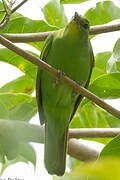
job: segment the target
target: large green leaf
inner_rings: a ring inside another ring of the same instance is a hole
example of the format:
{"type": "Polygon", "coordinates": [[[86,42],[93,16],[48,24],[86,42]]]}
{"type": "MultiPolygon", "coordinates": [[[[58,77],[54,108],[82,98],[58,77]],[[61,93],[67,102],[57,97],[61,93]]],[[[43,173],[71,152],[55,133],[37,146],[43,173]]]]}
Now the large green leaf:
{"type": "Polygon", "coordinates": [[[108,143],[103,149],[100,154],[99,159],[109,157],[113,157],[118,156],[116,157],[120,158],[120,135],[117,136],[108,143]]]}
{"type": "Polygon", "coordinates": [[[96,3],[96,7],[93,7],[88,10],[85,14],[85,15],[89,20],[91,25],[96,25],[103,24],[107,23],[116,19],[119,19],[120,17],[120,8],[115,5],[112,1],[104,1],[96,3]]]}
{"type": "Polygon", "coordinates": [[[60,3],[65,4],[79,4],[86,1],[90,1],[88,0],[60,0],[60,3]]]}
{"type": "Polygon", "coordinates": [[[91,82],[101,75],[108,73],[106,71],[106,65],[112,53],[113,52],[107,51],[109,52],[104,52],[98,53],[95,57],[95,68],[94,66],[91,78],[91,81],[89,82],[91,82]]]}
{"type": "Polygon", "coordinates": [[[51,25],[55,26],[59,28],[63,28],[67,23],[68,22],[67,19],[66,14],[65,16],[64,8],[62,4],[60,4],[59,0],[49,0],[51,1],[47,3],[49,4],[46,4],[42,9],[43,14],[44,12],[44,16],[47,22],[51,25]]]}
{"type": "MultiPolygon", "coordinates": [[[[12,14],[10,20],[3,30],[1,30],[1,33],[33,33],[44,32],[51,31],[59,29],[58,28],[54,26],[48,25],[45,21],[41,20],[33,20],[20,14],[15,12],[15,13],[12,14]]],[[[35,43],[28,43],[33,46],[39,50],[41,50],[41,47],[43,43],[37,42],[33,42],[35,43]]]]}
{"type": "Polygon", "coordinates": [[[3,11],[4,9],[2,2],[0,2],[0,23],[2,21],[5,15],[5,12],[3,11]]]}
{"type": "Polygon", "coordinates": [[[34,166],[35,168],[36,164],[36,155],[35,151],[31,145],[27,143],[21,143],[20,146],[19,151],[19,155],[20,155],[29,162],[31,162],[34,166]]]}
{"type": "Polygon", "coordinates": [[[120,119],[117,118],[113,116],[99,107],[90,102],[88,102],[83,106],[78,108],[77,112],[74,117],[70,125],[70,128],[106,128],[110,127],[114,128],[116,127],[120,127],[120,119]]]}
{"type": "Polygon", "coordinates": [[[1,32],[2,33],[32,33],[39,32],[52,31],[56,29],[56,27],[51,26],[47,24],[47,23],[42,20],[33,20],[29,18],[25,17],[22,15],[18,13],[13,13],[15,14],[11,15],[10,21],[8,23],[5,27],[1,32]]]}
{"type": "MultiPolygon", "coordinates": [[[[36,166],[36,156],[35,152],[33,148],[30,144],[24,143],[20,143],[19,146],[19,148],[17,156],[14,158],[13,158],[10,160],[6,159],[10,156],[7,156],[7,158],[5,158],[4,159],[4,162],[2,162],[2,166],[0,174],[1,176],[2,174],[7,167],[9,167],[9,166],[21,161],[21,162],[25,162],[26,163],[31,162],[34,166],[35,168],[36,166]]],[[[6,154],[5,155],[5,151],[4,150],[3,155],[5,157],[6,154]]],[[[10,151],[8,151],[9,154],[6,155],[11,155],[10,154],[10,151]]],[[[0,148],[4,149],[3,148],[1,145],[0,148]]],[[[8,145],[10,143],[9,141],[8,145]]],[[[15,150],[15,147],[14,148],[15,150]]]]}
{"type": "Polygon", "coordinates": [[[89,180],[85,177],[80,177],[78,178],[73,176],[72,173],[65,173],[62,177],[58,177],[58,176],[53,177],[53,180],[89,180]]]}
{"type": "Polygon", "coordinates": [[[107,66],[107,71],[108,73],[115,72],[120,72],[120,37],[115,44],[115,46],[114,46],[112,55],[109,60],[107,66]]]}
{"type": "Polygon", "coordinates": [[[83,123],[85,128],[87,127],[90,128],[96,128],[109,127],[109,126],[103,113],[103,110],[97,106],[96,106],[90,102],[89,102],[80,109],[78,111],[79,116],[82,122],[83,123]]]}
{"type": "Polygon", "coordinates": [[[9,82],[2,87],[0,89],[0,93],[21,93],[30,94],[34,91],[35,87],[35,83],[34,80],[32,80],[29,76],[25,75],[23,76],[22,76],[10,82],[9,82]]]}
{"type": "Polygon", "coordinates": [[[10,50],[9,50],[6,48],[0,48],[0,61],[2,61],[10,64],[15,66],[23,72],[28,75],[33,79],[37,79],[36,78],[37,67],[35,65],[28,61],[23,58],[10,50]]]}
{"type": "Polygon", "coordinates": [[[11,160],[7,160],[7,158],[5,158],[5,162],[3,164],[2,162],[0,173],[0,177],[2,175],[6,168],[16,163],[21,161],[22,162],[28,163],[26,159],[21,156],[17,156],[15,159],[11,160]]]}
{"type": "Polygon", "coordinates": [[[82,167],[79,167],[75,168],[71,174],[72,177],[73,175],[73,178],[78,178],[78,179],[82,177],[87,177],[87,179],[96,180],[119,180],[120,178],[120,158],[106,158],[101,160],[100,160],[96,162],[94,162],[88,163],[82,167]]]}
{"type": "Polygon", "coordinates": [[[93,93],[100,97],[101,98],[107,99],[120,98],[120,73],[110,73],[112,74],[108,74],[102,75],[92,82],[92,83],[89,87],[88,89],[93,93]]]}
{"type": "Polygon", "coordinates": [[[32,97],[28,95],[20,93],[12,94],[14,93],[1,93],[0,96],[0,118],[3,119],[17,120],[24,121],[28,121],[35,115],[37,111],[36,98],[34,97],[32,97]]]}

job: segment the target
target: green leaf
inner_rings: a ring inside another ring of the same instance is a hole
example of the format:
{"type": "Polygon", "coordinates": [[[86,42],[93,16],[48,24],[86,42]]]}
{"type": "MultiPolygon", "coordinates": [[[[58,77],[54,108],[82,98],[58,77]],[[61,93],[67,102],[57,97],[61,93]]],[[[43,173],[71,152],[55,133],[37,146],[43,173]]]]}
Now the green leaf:
{"type": "Polygon", "coordinates": [[[113,116],[109,113],[105,111],[101,108],[95,105],[89,101],[85,104],[85,105],[81,107],[80,105],[79,107],[76,114],[75,115],[70,125],[70,128],[105,128],[112,127],[110,128],[120,127],[120,119],[117,118],[113,116]]]}
{"type": "Polygon", "coordinates": [[[2,147],[3,151],[5,157],[6,156],[8,160],[11,160],[16,158],[19,152],[19,142],[11,140],[11,139],[2,138],[1,140],[0,138],[0,143],[2,147]]]}
{"type": "Polygon", "coordinates": [[[25,161],[31,162],[34,166],[35,168],[36,166],[36,155],[35,151],[31,145],[27,143],[21,143],[20,145],[19,154],[25,159],[27,160],[25,161]]]}
{"type": "Polygon", "coordinates": [[[119,158],[120,158],[120,135],[117,136],[108,143],[103,149],[100,154],[99,159],[109,157],[115,157],[115,156],[119,158]]]}
{"type": "Polygon", "coordinates": [[[116,19],[119,19],[120,17],[120,8],[115,5],[112,1],[104,1],[96,3],[96,7],[93,7],[88,10],[85,14],[85,15],[88,19],[89,20],[91,25],[96,25],[105,24],[116,19]]]}
{"type": "Polygon", "coordinates": [[[85,2],[86,1],[90,1],[88,0],[60,0],[60,3],[63,4],[79,4],[85,2]]]}
{"type": "Polygon", "coordinates": [[[112,53],[113,52],[107,51],[109,52],[104,52],[98,53],[95,57],[95,67],[93,69],[92,75],[90,81],[91,79],[90,83],[91,82],[101,75],[108,73],[106,71],[106,65],[112,53]]]}
{"type": "MultiPolygon", "coordinates": [[[[34,165],[34,169],[36,166],[36,155],[34,150],[31,145],[27,144],[27,143],[25,144],[21,143],[20,146],[19,153],[16,158],[15,158],[11,160],[8,160],[6,157],[4,163],[2,163],[2,167],[1,169],[0,176],[2,175],[6,168],[16,163],[21,162],[27,163],[30,162],[34,165]]],[[[5,153],[4,156],[5,158],[5,153]]]]}
{"type": "Polygon", "coordinates": [[[56,27],[51,26],[47,24],[47,23],[42,20],[33,20],[29,18],[25,17],[22,15],[18,13],[13,13],[15,14],[11,15],[10,21],[8,23],[5,27],[1,32],[2,33],[33,33],[38,32],[36,33],[41,32],[52,31],[56,29],[56,27]]]}
{"type": "Polygon", "coordinates": [[[2,2],[0,2],[0,23],[3,19],[5,14],[5,12],[3,11],[4,9],[2,2]]]}
{"type": "Polygon", "coordinates": [[[35,87],[35,83],[34,80],[32,80],[29,76],[25,75],[23,76],[22,76],[10,82],[9,82],[2,87],[0,89],[0,93],[21,93],[30,94],[34,91],[35,87]]]}
{"type": "Polygon", "coordinates": [[[76,112],[73,119],[72,120],[70,124],[70,128],[84,128],[85,126],[83,122],[80,117],[78,112],[76,112]]]}
{"type": "Polygon", "coordinates": [[[89,87],[88,89],[93,93],[100,97],[101,98],[107,99],[120,98],[120,73],[112,73],[110,74],[106,74],[99,77],[95,80],[92,83],[89,87]]]}
{"type": "Polygon", "coordinates": [[[67,18],[65,14],[63,5],[61,4],[60,4],[59,0],[49,0],[51,1],[47,3],[49,4],[47,4],[41,9],[43,13],[46,20],[49,24],[59,28],[61,28],[66,27],[64,26],[68,23],[67,18]]]}
{"type": "Polygon", "coordinates": [[[115,44],[115,46],[114,46],[112,55],[109,60],[107,64],[107,71],[108,73],[115,72],[120,72],[120,37],[115,44]]]}
{"type": "Polygon", "coordinates": [[[0,118],[3,119],[16,120],[25,121],[29,121],[37,112],[36,98],[25,94],[21,94],[17,93],[18,94],[6,93],[1,93],[0,96],[0,118]]]}
{"type": "Polygon", "coordinates": [[[81,177],[77,178],[72,175],[72,173],[65,173],[62,177],[58,177],[58,176],[53,177],[53,180],[89,180],[87,179],[84,177],[85,178],[81,177]]]}
{"type": "Polygon", "coordinates": [[[22,162],[28,163],[27,162],[25,159],[26,158],[22,158],[24,157],[18,155],[15,159],[11,160],[7,160],[6,158],[4,163],[2,163],[2,165],[0,173],[0,177],[2,175],[6,168],[16,163],[21,161],[22,162]]]}
{"type": "Polygon", "coordinates": [[[28,61],[23,58],[10,50],[9,50],[6,48],[0,48],[0,61],[2,61],[10,64],[15,66],[19,69],[24,73],[28,75],[33,79],[37,79],[36,78],[37,67],[35,65],[28,61]]]}
{"type": "MultiPolygon", "coordinates": [[[[1,33],[33,33],[44,32],[58,30],[58,28],[54,26],[49,25],[45,22],[42,20],[33,20],[29,18],[25,17],[24,16],[20,14],[15,12],[15,13],[12,14],[10,20],[3,30],[1,30],[1,33]]],[[[38,49],[39,50],[41,50],[41,44],[44,44],[41,42],[34,42],[30,43],[27,43],[38,49]]]]}
{"type": "Polygon", "coordinates": [[[78,112],[80,119],[84,125],[84,128],[96,128],[109,127],[108,122],[107,124],[107,119],[105,117],[103,112],[105,112],[102,109],[95,105],[90,102],[87,103],[87,104],[82,107],[83,108],[78,109],[78,112]]]}
{"type": "Polygon", "coordinates": [[[87,164],[82,167],[78,167],[74,169],[71,175],[75,178],[76,178],[80,179],[79,178],[87,176],[85,177],[89,178],[87,177],[91,178],[91,180],[93,180],[94,177],[96,180],[119,180],[120,178],[120,169],[119,171],[120,165],[120,158],[105,158],[103,159],[96,162],[87,163],[87,164]]]}

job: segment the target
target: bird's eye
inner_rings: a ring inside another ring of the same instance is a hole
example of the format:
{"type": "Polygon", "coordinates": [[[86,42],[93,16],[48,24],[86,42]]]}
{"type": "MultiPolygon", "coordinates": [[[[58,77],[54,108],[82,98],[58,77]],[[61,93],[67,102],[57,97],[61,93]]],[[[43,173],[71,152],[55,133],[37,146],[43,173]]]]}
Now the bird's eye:
{"type": "Polygon", "coordinates": [[[84,24],[83,26],[86,30],[88,28],[88,24],[84,24]]]}

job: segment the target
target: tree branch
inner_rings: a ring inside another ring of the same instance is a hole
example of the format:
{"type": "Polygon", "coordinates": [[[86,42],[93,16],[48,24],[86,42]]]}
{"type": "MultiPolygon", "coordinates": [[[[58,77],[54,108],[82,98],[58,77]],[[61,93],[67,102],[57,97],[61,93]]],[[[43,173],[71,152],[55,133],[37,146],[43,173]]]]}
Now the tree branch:
{"type": "MultiPolygon", "coordinates": [[[[18,43],[22,43],[35,42],[44,41],[47,37],[49,35],[55,31],[51,31],[49,32],[45,32],[35,33],[15,34],[0,34],[4,37],[13,42],[18,43]]],[[[120,29],[120,23],[116,24],[109,25],[109,24],[102,25],[92,26],[90,27],[90,31],[89,33],[90,35],[94,35],[104,33],[116,31],[119,31],[120,29]]]]}
{"type": "Polygon", "coordinates": [[[41,33],[43,32],[39,33],[27,33],[21,34],[23,33],[19,34],[6,34],[8,33],[4,34],[6,33],[1,33],[0,35],[4,37],[13,42],[18,43],[24,43],[33,42],[37,42],[44,41],[47,37],[49,35],[55,31],[50,31],[52,32],[47,32],[41,33]]]}
{"type": "Polygon", "coordinates": [[[22,1],[15,7],[11,10],[11,15],[13,13],[18,9],[29,0],[24,0],[22,1]]]}
{"type": "Polygon", "coordinates": [[[79,140],[74,139],[70,139],[68,142],[68,154],[73,157],[81,161],[85,161],[83,162],[90,161],[94,161],[98,158],[100,151],[96,150],[95,149],[95,148],[88,147],[88,146],[83,143],[78,141],[79,140]]]}
{"type": "MultiPolygon", "coordinates": [[[[19,142],[32,142],[39,143],[43,144],[44,142],[44,128],[43,126],[33,125],[35,124],[30,124],[26,122],[19,121],[5,120],[0,120],[0,139],[4,140],[8,139],[9,140],[13,140],[19,142]]],[[[91,148],[83,143],[78,141],[79,140],[71,139],[69,140],[68,141],[68,154],[77,159],[83,161],[87,161],[96,160],[99,154],[99,151],[98,151],[93,148],[91,148]]]]}
{"type": "Polygon", "coordinates": [[[64,75],[61,75],[61,73],[51,66],[33,55],[25,51],[13,44],[8,40],[0,35],[0,43],[9,49],[13,51],[27,60],[36,65],[47,72],[52,76],[59,80],[59,81],[63,82],[73,89],[76,92],[86,97],[93,102],[114,116],[120,119],[120,111],[119,111],[106,103],[101,99],[89,91],[78,84],[74,81],[72,80],[68,77],[64,75]]]}
{"type": "Polygon", "coordinates": [[[111,32],[118,31],[120,30],[120,23],[116,23],[118,24],[107,24],[101,25],[91,26],[89,34],[91,35],[95,35],[98,34],[111,32]]]}
{"type": "Polygon", "coordinates": [[[114,137],[119,134],[120,134],[120,128],[84,128],[78,129],[74,128],[76,129],[69,129],[69,138],[100,138],[98,137],[102,138],[109,137],[107,138],[114,137]]]}

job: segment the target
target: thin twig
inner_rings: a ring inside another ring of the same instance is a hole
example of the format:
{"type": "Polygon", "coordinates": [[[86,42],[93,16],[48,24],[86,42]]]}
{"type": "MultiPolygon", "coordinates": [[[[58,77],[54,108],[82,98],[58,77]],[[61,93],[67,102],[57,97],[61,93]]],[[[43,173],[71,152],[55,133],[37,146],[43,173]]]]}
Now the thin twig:
{"type": "Polygon", "coordinates": [[[24,0],[15,7],[11,10],[11,13],[13,13],[18,9],[29,0],[24,0]]]}
{"type": "Polygon", "coordinates": [[[106,103],[101,99],[89,91],[78,84],[74,81],[72,80],[68,77],[64,75],[60,75],[59,71],[58,71],[54,68],[48,64],[31,54],[23,50],[15,45],[5,38],[0,35],[0,43],[9,49],[13,51],[27,60],[36,65],[47,72],[52,76],[68,85],[70,87],[76,92],[86,97],[99,106],[104,109],[108,112],[114,116],[118,118],[120,118],[120,111],[117,110],[111,106],[106,103]]]}
{"type": "Polygon", "coordinates": [[[29,0],[24,0],[14,8],[12,10],[12,7],[14,3],[11,1],[10,2],[8,9],[8,10],[0,25],[0,30],[1,30],[6,26],[9,21],[11,14],[13,13],[19,8],[26,2],[29,0]]]}
{"type": "MultiPolygon", "coordinates": [[[[44,41],[47,37],[49,35],[55,31],[49,31],[51,32],[47,32],[33,33],[17,34],[0,34],[9,40],[13,42],[19,43],[34,42],[44,41]]],[[[91,26],[89,34],[92,35],[104,33],[116,31],[119,31],[120,29],[120,23],[116,24],[108,25],[108,24],[96,26],[91,26]]]]}
{"type": "Polygon", "coordinates": [[[4,28],[7,24],[10,18],[11,10],[12,6],[11,2],[9,3],[8,10],[6,9],[4,1],[1,2],[3,2],[3,6],[6,13],[2,21],[1,22],[0,26],[0,30],[4,28]]]}
{"type": "Polygon", "coordinates": [[[106,138],[114,137],[119,134],[120,134],[120,128],[82,128],[80,129],[69,129],[69,138],[79,138],[77,139],[82,138],[103,138],[108,137],[106,138]]]}

